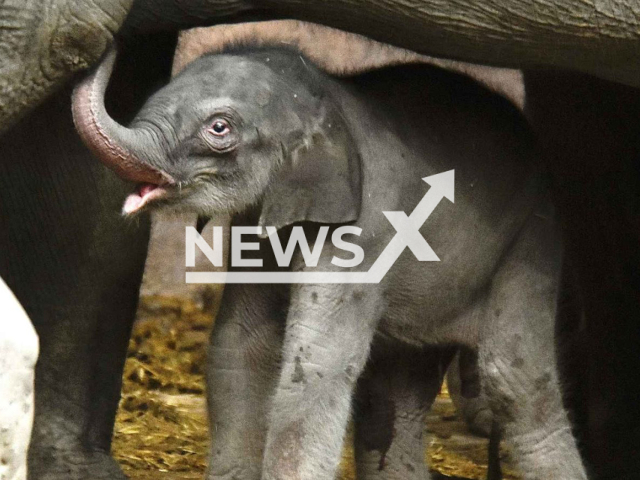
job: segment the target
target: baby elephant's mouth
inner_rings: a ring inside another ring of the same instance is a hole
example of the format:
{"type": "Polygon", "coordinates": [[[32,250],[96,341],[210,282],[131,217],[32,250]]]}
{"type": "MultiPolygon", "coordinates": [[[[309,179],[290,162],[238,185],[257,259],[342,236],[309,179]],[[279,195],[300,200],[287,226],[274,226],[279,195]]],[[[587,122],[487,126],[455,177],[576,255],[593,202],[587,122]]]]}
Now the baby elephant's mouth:
{"type": "Polygon", "coordinates": [[[166,197],[168,193],[168,189],[164,186],[148,183],[142,183],[137,186],[135,192],[129,195],[126,199],[122,210],[124,215],[130,215],[140,211],[145,206],[159,199],[166,197]]]}

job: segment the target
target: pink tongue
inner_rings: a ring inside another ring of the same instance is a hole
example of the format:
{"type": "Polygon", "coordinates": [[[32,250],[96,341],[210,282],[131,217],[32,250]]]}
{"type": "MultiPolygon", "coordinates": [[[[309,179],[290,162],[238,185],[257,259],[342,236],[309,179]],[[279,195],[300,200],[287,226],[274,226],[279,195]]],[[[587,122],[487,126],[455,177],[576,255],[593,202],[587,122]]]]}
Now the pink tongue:
{"type": "Polygon", "coordinates": [[[135,211],[139,208],[142,203],[142,198],[136,193],[131,193],[126,199],[123,208],[123,213],[127,214],[131,213],[135,211]]]}
{"type": "Polygon", "coordinates": [[[143,203],[146,197],[152,192],[158,188],[158,186],[153,184],[145,183],[140,185],[135,193],[130,194],[126,199],[123,208],[123,213],[128,214],[133,212],[139,209],[143,203]]]}

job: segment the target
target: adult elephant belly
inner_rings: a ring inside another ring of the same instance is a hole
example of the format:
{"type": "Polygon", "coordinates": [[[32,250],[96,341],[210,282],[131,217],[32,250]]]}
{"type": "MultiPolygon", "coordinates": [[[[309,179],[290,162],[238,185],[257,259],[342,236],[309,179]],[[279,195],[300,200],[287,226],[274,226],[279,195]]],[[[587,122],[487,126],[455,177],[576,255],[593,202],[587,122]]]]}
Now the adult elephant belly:
{"type": "Polygon", "coordinates": [[[138,288],[144,264],[148,235],[147,221],[125,223],[119,212],[128,187],[92,157],[77,137],[71,117],[69,89],[44,104],[5,135],[0,144],[0,275],[15,294],[32,320],[40,339],[41,353],[36,369],[35,392],[35,418],[29,457],[29,478],[42,480],[104,478],[124,478],[116,464],[108,456],[115,413],[120,395],[121,373],[137,301],[138,288]]]}

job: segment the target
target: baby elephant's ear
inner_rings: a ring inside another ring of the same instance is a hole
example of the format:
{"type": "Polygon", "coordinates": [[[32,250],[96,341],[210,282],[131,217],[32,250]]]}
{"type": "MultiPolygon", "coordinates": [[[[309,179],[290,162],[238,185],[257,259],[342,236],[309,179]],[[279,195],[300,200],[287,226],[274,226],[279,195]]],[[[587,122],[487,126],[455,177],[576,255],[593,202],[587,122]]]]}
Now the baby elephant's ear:
{"type": "Polygon", "coordinates": [[[361,198],[361,183],[360,160],[357,148],[345,122],[337,110],[333,108],[328,112],[323,112],[322,120],[314,125],[308,133],[289,150],[283,145],[284,162],[264,199],[259,224],[263,226],[274,226],[278,229],[296,222],[308,221],[326,224],[354,222],[359,217],[361,198]]]}

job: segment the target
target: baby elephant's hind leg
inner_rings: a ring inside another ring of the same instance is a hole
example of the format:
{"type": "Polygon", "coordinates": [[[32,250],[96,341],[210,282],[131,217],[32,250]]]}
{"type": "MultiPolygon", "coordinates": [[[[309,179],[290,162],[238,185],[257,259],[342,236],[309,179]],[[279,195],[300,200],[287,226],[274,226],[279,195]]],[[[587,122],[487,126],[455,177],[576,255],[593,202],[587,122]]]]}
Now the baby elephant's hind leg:
{"type": "Polygon", "coordinates": [[[574,480],[587,478],[563,404],[556,362],[554,328],[562,252],[561,243],[551,214],[543,212],[532,215],[504,260],[493,282],[486,313],[487,317],[480,346],[479,365],[484,387],[496,420],[501,424],[505,441],[511,445],[515,459],[524,478],[528,480],[574,480]]]}
{"type": "Polygon", "coordinates": [[[425,444],[424,439],[425,415],[433,402],[441,386],[446,369],[454,353],[455,348],[418,348],[396,345],[381,341],[374,343],[372,354],[366,369],[358,384],[357,399],[354,409],[355,425],[355,447],[357,476],[358,480],[427,480],[431,478],[425,460],[425,444]]]}
{"type": "Polygon", "coordinates": [[[459,416],[463,418],[470,431],[478,436],[490,437],[492,427],[493,417],[486,396],[481,388],[478,367],[478,351],[462,345],[452,361],[446,376],[449,394],[459,416]]]}

